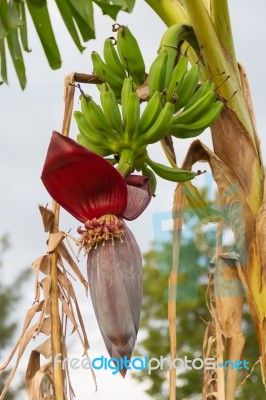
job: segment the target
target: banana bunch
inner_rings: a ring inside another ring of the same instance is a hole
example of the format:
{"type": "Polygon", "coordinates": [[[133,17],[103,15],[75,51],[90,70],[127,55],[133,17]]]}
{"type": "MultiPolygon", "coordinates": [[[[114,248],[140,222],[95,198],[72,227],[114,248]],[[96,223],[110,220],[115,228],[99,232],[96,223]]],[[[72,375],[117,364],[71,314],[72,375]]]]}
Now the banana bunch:
{"type": "Polygon", "coordinates": [[[135,151],[144,150],[148,144],[155,143],[163,138],[168,132],[173,122],[174,106],[173,102],[166,102],[163,107],[163,99],[164,95],[157,90],[147,103],[142,113],[141,113],[139,96],[134,88],[134,82],[132,77],[128,77],[124,79],[121,95],[121,107],[112,88],[108,83],[99,84],[101,107],[89,95],[81,94],[81,111],[74,111],[74,117],[79,128],[79,132],[78,141],[90,150],[95,151],[95,147],[99,146],[103,153],[118,153],[124,148],[130,148],[135,151]]]}
{"type": "Polygon", "coordinates": [[[81,111],[75,111],[73,115],[79,128],[79,133],[77,137],[78,142],[89,150],[94,152],[104,157],[118,153],[120,149],[118,133],[111,128],[105,115],[101,107],[88,95],[82,94],[80,98],[81,102],[81,111]]]}
{"type": "Polygon", "coordinates": [[[200,66],[196,63],[188,70],[188,56],[182,55],[172,71],[168,86],[166,80],[167,74],[168,54],[166,50],[164,53],[159,53],[151,66],[148,78],[149,92],[152,97],[158,91],[165,94],[165,101],[174,103],[174,114],[172,126],[168,133],[178,138],[188,138],[198,136],[217,119],[223,107],[223,102],[218,100],[214,89],[214,85],[212,81],[208,80],[199,85],[200,75],[200,66]]]}
{"type": "Polygon", "coordinates": [[[157,56],[151,66],[149,71],[148,80],[149,93],[151,97],[157,91],[165,93],[165,102],[174,102],[174,114],[172,126],[168,133],[178,138],[188,138],[198,136],[217,119],[223,107],[223,102],[217,100],[217,96],[214,90],[214,86],[213,82],[209,80],[200,85],[200,65],[197,63],[188,68],[189,61],[187,55],[180,52],[180,47],[184,40],[191,39],[192,35],[188,26],[177,24],[169,28],[163,36],[157,56]]]}
{"type": "Polygon", "coordinates": [[[169,28],[163,36],[157,56],[151,66],[147,81],[149,92],[149,97],[144,109],[136,89],[145,81],[145,65],[137,41],[128,28],[122,25],[114,24],[113,29],[117,34],[117,39],[107,38],[104,43],[103,59],[96,51],[91,54],[95,74],[102,80],[102,84],[97,85],[100,93],[100,106],[91,97],[82,93],[81,98],[81,111],[75,111],[74,116],[80,132],[76,138],[80,144],[103,157],[114,156],[108,160],[114,164],[118,163],[117,168],[123,176],[135,169],[151,177],[152,189],[154,194],[156,186],[156,175],[171,181],[182,182],[193,179],[197,174],[193,172],[166,166],[151,160],[147,151],[147,146],[161,140],[169,134],[179,138],[187,138],[196,136],[213,123],[220,113],[223,107],[223,103],[217,100],[213,82],[208,80],[200,84],[200,64],[195,64],[189,68],[189,62],[186,54],[181,54],[181,45],[184,40],[190,42],[194,40],[194,34],[190,26],[177,24],[169,28]]]}
{"type": "Polygon", "coordinates": [[[82,93],[80,100],[81,104],[81,111],[75,111],[74,116],[79,129],[79,133],[77,137],[78,142],[88,149],[104,157],[114,155],[114,158],[108,160],[114,164],[118,162],[118,170],[122,163],[129,165],[133,165],[135,169],[150,177],[153,193],[155,193],[156,183],[156,175],[169,180],[177,182],[181,182],[195,178],[196,173],[189,171],[185,171],[181,169],[168,167],[155,162],[150,159],[146,149],[147,145],[154,143],[162,139],[170,130],[173,122],[174,108],[173,102],[169,101],[165,101],[165,94],[155,91],[148,102],[142,112],[141,111],[139,96],[134,88],[134,82],[132,77],[128,77],[124,79],[121,95],[121,106],[117,100],[114,91],[108,83],[104,83],[99,86],[100,90],[100,98],[101,106],[94,101],[91,96],[82,93]]]}
{"type": "Polygon", "coordinates": [[[119,102],[124,80],[128,75],[133,79],[134,87],[140,86],[145,81],[145,64],[137,41],[127,26],[117,24],[113,24],[113,31],[117,33],[117,38],[110,37],[105,40],[103,50],[103,60],[98,52],[94,51],[92,52],[91,56],[94,72],[100,80],[109,84],[113,90],[119,102]]]}
{"type": "Polygon", "coordinates": [[[156,90],[168,90],[167,100],[169,100],[187,72],[188,62],[188,58],[185,56],[181,56],[181,47],[184,41],[192,44],[194,48],[198,49],[197,41],[193,30],[191,26],[183,24],[175,24],[166,30],[161,40],[157,56],[151,66],[148,76],[148,83],[150,95],[156,90]],[[178,67],[176,69],[176,64],[179,59],[178,67]]]}

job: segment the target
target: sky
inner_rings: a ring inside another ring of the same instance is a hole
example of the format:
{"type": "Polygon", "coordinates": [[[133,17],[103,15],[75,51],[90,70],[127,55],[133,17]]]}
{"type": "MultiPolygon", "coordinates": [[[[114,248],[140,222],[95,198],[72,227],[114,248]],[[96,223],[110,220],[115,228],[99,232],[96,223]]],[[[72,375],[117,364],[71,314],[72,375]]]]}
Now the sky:
{"type": "MultiPolygon", "coordinates": [[[[4,258],[5,273],[2,279],[8,282],[24,267],[29,265],[41,255],[45,254],[47,236],[43,231],[38,205],[51,204],[50,199],[40,180],[40,176],[52,130],[62,130],[64,77],[73,71],[88,73],[92,72],[90,54],[92,50],[102,51],[103,40],[112,34],[111,30],[112,20],[102,15],[95,5],[95,22],[97,38],[88,43],[86,51],[81,55],[71,40],[52,1],[48,0],[63,62],[62,68],[54,72],[50,69],[29,19],[31,53],[25,55],[28,80],[27,88],[22,92],[9,59],[9,85],[0,86],[0,181],[2,186],[0,201],[0,235],[9,233],[11,248],[4,258]]],[[[234,38],[238,60],[245,65],[250,83],[258,129],[261,140],[263,155],[266,150],[266,120],[265,105],[266,91],[265,60],[266,46],[264,41],[266,36],[266,27],[265,20],[266,4],[264,0],[255,0],[251,2],[240,0],[229,0],[234,38]]],[[[88,385],[83,384],[88,372],[80,371],[72,378],[77,398],[102,400],[106,397],[120,399],[124,398],[144,400],[148,398],[143,391],[143,386],[132,380],[129,373],[126,379],[103,372],[98,373],[98,390],[95,395],[92,381],[88,377],[88,385]]],[[[137,0],[133,14],[119,14],[117,22],[128,26],[137,38],[145,58],[147,70],[155,56],[161,38],[166,28],[163,23],[144,1],[137,0]]],[[[153,224],[154,215],[171,211],[174,184],[159,180],[157,195],[141,218],[129,224],[143,252],[147,251],[157,236],[153,224]]],[[[90,299],[86,299],[84,295],[80,300],[84,314],[84,318],[88,323],[88,335],[92,350],[91,357],[106,354],[90,304],[90,299]]],[[[23,301],[18,308],[18,319],[22,317],[33,302],[34,277],[27,284],[23,301]]],[[[75,232],[78,222],[62,210],[61,215],[60,230],[75,232]]],[[[176,147],[177,159],[181,162],[191,141],[178,141],[176,147]]],[[[165,160],[159,145],[152,145],[150,152],[153,159],[160,162],[165,160]]],[[[199,138],[211,147],[210,133],[206,132],[199,138]]],[[[86,260],[81,258],[79,267],[86,276],[86,260]]],[[[74,122],[71,127],[71,137],[75,138],[77,129],[74,122]]],[[[208,178],[207,174],[205,178],[197,178],[196,185],[204,184],[208,178]]],[[[85,90],[94,96],[95,90],[85,85],[85,90]]],[[[73,354],[79,351],[73,341],[73,354]]],[[[80,109],[77,97],[74,108],[80,109]]]]}

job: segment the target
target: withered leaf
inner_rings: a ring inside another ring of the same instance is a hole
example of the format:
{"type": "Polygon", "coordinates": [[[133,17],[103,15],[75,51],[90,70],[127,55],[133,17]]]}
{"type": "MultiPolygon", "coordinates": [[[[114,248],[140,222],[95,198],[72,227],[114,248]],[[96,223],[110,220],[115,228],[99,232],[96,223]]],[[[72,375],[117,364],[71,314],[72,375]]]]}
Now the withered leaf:
{"type": "Polygon", "coordinates": [[[54,212],[46,207],[41,206],[43,205],[39,205],[39,209],[42,217],[44,229],[45,232],[50,232],[54,219],[54,212]]]}

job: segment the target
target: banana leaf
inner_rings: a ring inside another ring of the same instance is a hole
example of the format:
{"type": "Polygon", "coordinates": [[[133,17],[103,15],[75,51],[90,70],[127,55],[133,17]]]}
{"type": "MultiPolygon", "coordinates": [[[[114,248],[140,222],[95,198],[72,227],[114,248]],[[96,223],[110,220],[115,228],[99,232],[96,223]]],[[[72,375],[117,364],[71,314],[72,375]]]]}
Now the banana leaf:
{"type": "MultiPolygon", "coordinates": [[[[60,55],[60,50],[57,43],[54,32],[53,20],[51,19],[47,0],[0,0],[0,7],[0,82],[7,83],[7,68],[5,59],[5,41],[7,41],[8,47],[21,87],[24,89],[26,85],[26,75],[22,49],[27,52],[31,51],[29,46],[26,14],[27,8],[31,17],[36,30],[39,37],[48,62],[52,69],[56,69],[60,68],[62,63],[60,55]]],[[[120,11],[131,12],[135,4],[135,0],[74,0],[54,0],[66,27],[73,41],[80,52],[83,52],[85,48],[84,44],[90,40],[95,38],[94,15],[94,3],[101,8],[102,12],[115,20],[120,11]]]]}

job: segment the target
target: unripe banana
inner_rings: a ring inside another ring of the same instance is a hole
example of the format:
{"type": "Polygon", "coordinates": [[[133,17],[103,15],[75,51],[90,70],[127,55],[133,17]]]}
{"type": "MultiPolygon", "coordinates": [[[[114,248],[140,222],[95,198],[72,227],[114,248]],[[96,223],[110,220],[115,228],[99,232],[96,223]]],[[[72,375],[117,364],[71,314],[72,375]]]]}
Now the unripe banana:
{"type": "Polygon", "coordinates": [[[172,75],[169,84],[167,88],[166,101],[171,101],[171,100],[176,92],[177,88],[180,84],[185,76],[187,72],[188,61],[188,57],[186,55],[182,55],[179,60],[177,64],[172,72],[172,75]]]}
{"type": "Polygon", "coordinates": [[[105,83],[101,85],[100,94],[100,98],[102,107],[107,121],[110,127],[116,131],[120,137],[124,136],[123,126],[119,106],[117,102],[117,100],[111,86],[105,83]]]}
{"type": "Polygon", "coordinates": [[[102,156],[103,157],[113,154],[113,151],[103,146],[95,146],[91,144],[91,143],[86,137],[79,133],[77,136],[77,140],[79,144],[91,151],[102,156]]]}
{"type": "Polygon", "coordinates": [[[184,108],[182,112],[179,114],[174,116],[173,121],[173,125],[180,124],[187,124],[185,125],[191,124],[198,121],[201,117],[207,114],[209,114],[210,111],[212,106],[216,100],[217,97],[214,91],[208,91],[204,96],[200,98],[193,104],[189,107],[188,108],[184,108]]]}
{"type": "Polygon", "coordinates": [[[138,143],[140,146],[146,144],[151,144],[156,142],[160,140],[166,135],[167,135],[172,125],[174,109],[174,107],[173,103],[169,102],[167,102],[160,113],[158,117],[152,126],[145,132],[140,136],[139,135],[139,139],[138,143]]]}
{"type": "Polygon", "coordinates": [[[80,132],[92,145],[97,146],[105,146],[109,148],[113,147],[110,142],[108,136],[101,131],[94,129],[87,119],[84,116],[80,111],[75,111],[73,114],[74,117],[78,126],[80,132]]]}
{"type": "Polygon", "coordinates": [[[148,167],[146,163],[143,163],[142,168],[142,174],[151,178],[150,181],[150,185],[151,191],[153,196],[155,196],[156,189],[157,183],[156,177],[153,171],[148,167]]]}
{"type": "Polygon", "coordinates": [[[103,49],[104,59],[107,66],[113,73],[122,79],[126,79],[126,72],[117,53],[113,40],[114,38],[110,37],[105,40],[103,49]]]}
{"type": "Polygon", "coordinates": [[[123,84],[123,79],[120,77],[114,74],[110,69],[105,63],[100,56],[96,51],[91,52],[91,57],[93,65],[94,72],[97,76],[100,79],[104,82],[107,82],[112,87],[115,89],[120,89],[120,91],[123,84]]]}
{"type": "Polygon", "coordinates": [[[122,115],[124,124],[125,130],[127,125],[128,109],[128,104],[129,94],[133,92],[134,91],[133,84],[133,78],[131,77],[127,77],[129,78],[124,79],[124,81],[121,93],[121,97],[122,115]]]}
{"type": "Polygon", "coordinates": [[[117,139],[117,135],[112,130],[109,125],[107,121],[104,113],[99,105],[95,103],[92,97],[83,94],[82,96],[81,94],[81,109],[84,116],[91,126],[91,127],[97,131],[100,131],[104,133],[102,134],[106,134],[105,137],[109,138],[115,141],[117,139]]]}
{"type": "Polygon", "coordinates": [[[210,91],[214,91],[214,82],[210,80],[206,80],[198,87],[194,94],[188,102],[187,101],[185,108],[184,106],[184,110],[188,108],[193,105],[196,101],[210,91]]]}
{"type": "Polygon", "coordinates": [[[217,101],[212,105],[207,113],[200,119],[196,122],[192,124],[172,124],[169,134],[170,134],[178,138],[184,139],[198,136],[200,134],[214,122],[218,117],[223,108],[224,105],[222,101],[217,101]]]}
{"type": "Polygon", "coordinates": [[[160,52],[155,59],[151,65],[149,72],[148,79],[148,81],[149,93],[151,97],[155,91],[161,91],[166,88],[165,87],[165,79],[167,66],[168,54],[167,52],[160,52]]]}
{"type": "Polygon", "coordinates": [[[200,67],[198,64],[194,64],[189,70],[186,74],[180,85],[177,86],[176,92],[177,96],[177,100],[175,104],[175,109],[176,111],[185,106],[188,101],[190,100],[194,93],[198,85],[200,74],[200,67]]]}
{"type": "Polygon", "coordinates": [[[147,156],[146,160],[145,161],[153,170],[157,175],[164,179],[175,182],[184,182],[192,179],[198,174],[192,171],[189,171],[178,168],[176,168],[168,167],[162,164],[153,161],[147,156]]]}
{"type": "Polygon", "coordinates": [[[131,142],[134,136],[134,135],[138,128],[138,126],[140,115],[140,102],[138,94],[135,92],[133,92],[129,94],[128,101],[128,106],[127,121],[126,125],[125,130],[127,137],[130,143],[131,142]]]}
{"type": "Polygon", "coordinates": [[[138,127],[138,135],[140,135],[147,131],[154,124],[160,113],[163,107],[162,102],[162,95],[159,91],[155,91],[151,98],[148,101],[145,108],[142,113],[140,119],[138,127]]]}
{"type": "Polygon", "coordinates": [[[136,83],[140,85],[144,82],[145,78],[145,65],[140,48],[136,39],[131,32],[127,26],[120,25],[117,29],[113,27],[113,30],[117,30],[117,49],[122,63],[124,67],[133,78],[136,83]]]}
{"type": "Polygon", "coordinates": [[[174,24],[166,30],[161,40],[160,45],[159,52],[165,51],[168,52],[168,58],[166,71],[165,82],[166,88],[169,85],[172,77],[172,73],[177,61],[177,57],[180,51],[180,48],[184,40],[196,47],[198,49],[197,41],[192,27],[188,25],[182,24],[174,24]]]}

